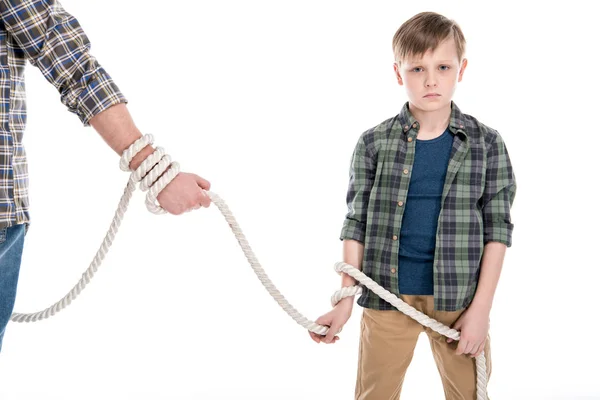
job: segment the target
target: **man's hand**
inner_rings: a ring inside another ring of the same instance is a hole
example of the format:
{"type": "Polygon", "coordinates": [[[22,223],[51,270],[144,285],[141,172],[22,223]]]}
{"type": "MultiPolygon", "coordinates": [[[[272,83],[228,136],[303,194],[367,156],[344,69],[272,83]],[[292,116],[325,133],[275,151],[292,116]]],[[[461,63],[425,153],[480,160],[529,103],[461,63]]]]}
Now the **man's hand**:
{"type": "MultiPolygon", "coordinates": [[[[476,357],[480,355],[484,348],[485,343],[489,330],[489,312],[486,308],[472,307],[468,307],[461,315],[451,328],[460,331],[460,338],[456,353],[457,355],[464,354],[472,357],[476,357]]],[[[447,340],[448,343],[453,342],[453,339],[449,338],[447,340]]]]}
{"type": "Polygon", "coordinates": [[[210,206],[211,200],[204,190],[210,190],[210,182],[199,176],[191,173],[180,172],[176,176],[158,195],[157,199],[160,205],[168,212],[175,215],[179,215],[191,210],[210,206]]]}
{"type": "MultiPolygon", "coordinates": [[[[180,172],[157,196],[158,203],[168,212],[177,215],[201,207],[209,207],[211,200],[204,191],[210,189],[210,183],[197,175],[189,173],[180,172]]],[[[89,123],[103,138],[112,149],[120,156],[132,144],[143,135],[135,125],[125,104],[121,103],[112,106],[99,113],[90,119],[89,123]]],[[[129,167],[131,171],[135,171],[147,157],[155,151],[153,145],[147,145],[136,154],[130,162],[129,167]]]]}

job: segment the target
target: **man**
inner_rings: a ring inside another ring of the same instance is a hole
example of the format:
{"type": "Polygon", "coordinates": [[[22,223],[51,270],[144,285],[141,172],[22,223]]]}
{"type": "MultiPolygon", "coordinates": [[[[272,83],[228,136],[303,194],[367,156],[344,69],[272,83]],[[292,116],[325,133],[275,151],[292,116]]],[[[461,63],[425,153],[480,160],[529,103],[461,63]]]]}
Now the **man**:
{"type": "MultiPolygon", "coordinates": [[[[82,121],[84,127],[92,126],[119,156],[142,135],[135,125],[126,107],[127,100],[107,72],[89,52],[91,44],[76,18],[66,12],[58,0],[0,0],[0,243],[0,351],[6,326],[13,311],[25,235],[31,222],[29,213],[27,159],[22,142],[26,124],[26,113],[24,73],[27,60],[41,71],[45,78],[60,91],[62,103],[82,121]]],[[[210,190],[210,182],[192,173],[181,172],[161,191],[156,200],[169,213],[178,215],[189,210],[210,205],[210,199],[203,190],[210,190]]],[[[130,167],[133,171],[155,150],[149,144],[132,159],[130,167]]]]}

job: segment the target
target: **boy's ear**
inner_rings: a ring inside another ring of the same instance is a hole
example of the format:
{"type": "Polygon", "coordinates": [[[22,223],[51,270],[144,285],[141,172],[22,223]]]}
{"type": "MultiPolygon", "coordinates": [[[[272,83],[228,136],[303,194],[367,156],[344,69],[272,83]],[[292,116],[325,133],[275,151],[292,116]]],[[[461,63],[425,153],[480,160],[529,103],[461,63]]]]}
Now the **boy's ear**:
{"type": "Polygon", "coordinates": [[[395,62],[394,65],[394,69],[396,78],[398,82],[398,84],[402,86],[403,85],[403,81],[399,70],[398,63],[395,62]]]}
{"type": "Polygon", "coordinates": [[[458,82],[461,82],[462,80],[463,74],[467,66],[468,62],[467,58],[463,59],[462,65],[461,65],[459,73],[458,82]]]}

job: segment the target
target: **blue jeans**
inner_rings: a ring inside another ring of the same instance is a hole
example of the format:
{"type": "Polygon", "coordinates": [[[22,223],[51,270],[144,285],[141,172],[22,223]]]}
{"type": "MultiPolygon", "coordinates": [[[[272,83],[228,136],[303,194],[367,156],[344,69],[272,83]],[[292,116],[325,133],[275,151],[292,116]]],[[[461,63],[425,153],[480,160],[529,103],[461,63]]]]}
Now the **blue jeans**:
{"type": "Polygon", "coordinates": [[[16,296],[16,292],[24,243],[24,239],[26,234],[26,224],[20,224],[5,228],[0,228],[0,351],[2,347],[2,342],[6,327],[12,314],[16,296]]]}

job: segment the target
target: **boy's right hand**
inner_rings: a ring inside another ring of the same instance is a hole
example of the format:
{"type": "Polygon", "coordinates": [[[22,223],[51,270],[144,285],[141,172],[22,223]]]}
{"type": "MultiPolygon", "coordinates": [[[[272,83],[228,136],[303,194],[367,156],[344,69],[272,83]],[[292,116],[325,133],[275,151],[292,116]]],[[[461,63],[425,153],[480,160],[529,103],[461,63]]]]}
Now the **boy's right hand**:
{"type": "Polygon", "coordinates": [[[309,334],[313,341],[317,343],[323,342],[329,344],[333,344],[340,338],[336,335],[350,318],[352,311],[354,296],[348,297],[341,300],[332,310],[318,318],[315,322],[320,325],[329,326],[330,328],[325,336],[309,331],[309,334]]]}

